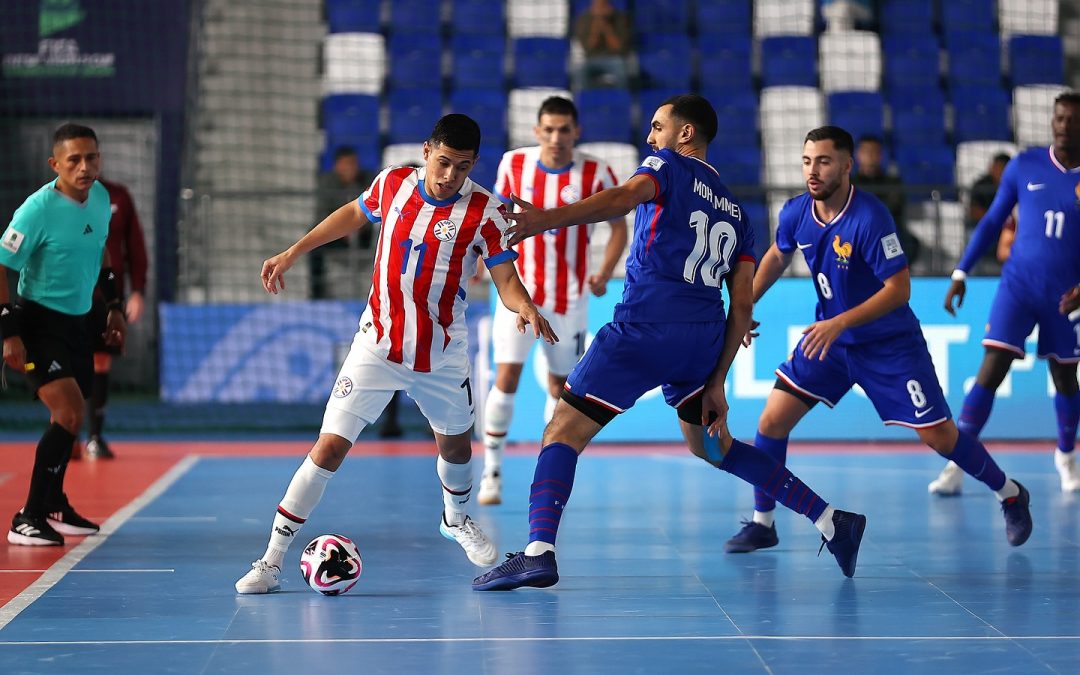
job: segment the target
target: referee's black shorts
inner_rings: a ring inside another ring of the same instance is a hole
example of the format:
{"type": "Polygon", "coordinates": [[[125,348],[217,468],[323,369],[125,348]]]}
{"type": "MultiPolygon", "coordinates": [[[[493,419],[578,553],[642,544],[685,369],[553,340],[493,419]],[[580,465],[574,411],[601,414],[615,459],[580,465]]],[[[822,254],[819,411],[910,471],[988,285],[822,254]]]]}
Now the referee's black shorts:
{"type": "Polygon", "coordinates": [[[69,377],[74,377],[85,399],[90,395],[93,377],[93,344],[89,322],[90,315],[69,315],[50,309],[32,301],[22,300],[18,304],[17,314],[22,340],[27,352],[27,364],[26,379],[35,398],[39,388],[49,382],[69,377]]]}

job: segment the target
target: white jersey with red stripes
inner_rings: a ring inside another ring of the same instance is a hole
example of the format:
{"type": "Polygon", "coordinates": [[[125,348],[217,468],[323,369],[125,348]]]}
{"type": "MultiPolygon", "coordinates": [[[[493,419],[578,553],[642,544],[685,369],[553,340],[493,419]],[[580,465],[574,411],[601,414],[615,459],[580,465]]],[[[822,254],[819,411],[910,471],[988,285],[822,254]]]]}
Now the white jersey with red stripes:
{"type": "Polygon", "coordinates": [[[368,348],[387,359],[423,373],[436,369],[447,359],[467,356],[467,329],[464,322],[465,286],[475,273],[478,260],[482,258],[488,267],[516,259],[517,253],[505,247],[504,232],[508,224],[503,215],[505,208],[496,197],[467,178],[455,197],[437,201],[426,192],[424,185],[425,168],[391,167],[382,171],[358,200],[364,214],[374,223],[382,222],[368,304],[360,320],[360,331],[369,338],[368,348]]]}
{"type": "MultiPolygon", "coordinates": [[[[586,294],[584,286],[589,272],[589,242],[593,224],[581,224],[558,229],[528,239],[518,245],[518,272],[537,306],[554,313],[565,314],[586,294]]],[[[515,149],[505,153],[498,169],[495,190],[503,201],[509,202],[512,193],[540,208],[550,209],[576,202],[617,184],[616,176],[609,166],[601,160],[575,150],[570,165],[561,169],[552,169],[544,166],[540,160],[540,146],[515,149]]]]}

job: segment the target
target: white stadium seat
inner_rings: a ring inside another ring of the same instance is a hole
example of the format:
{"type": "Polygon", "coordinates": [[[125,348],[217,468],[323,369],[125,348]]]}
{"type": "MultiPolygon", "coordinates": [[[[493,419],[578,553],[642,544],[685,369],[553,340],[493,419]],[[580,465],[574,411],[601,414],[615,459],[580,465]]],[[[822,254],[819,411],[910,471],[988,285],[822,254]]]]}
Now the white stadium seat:
{"type": "Polygon", "coordinates": [[[997,154],[1004,153],[1014,157],[1018,151],[1016,144],[1003,141],[969,141],[957,144],[957,156],[955,174],[958,186],[963,189],[969,189],[977,179],[987,173],[992,158],[997,154]]]}
{"type": "Polygon", "coordinates": [[[1031,35],[1058,35],[1059,0],[998,0],[999,20],[1002,37],[1006,38],[1014,34],[1031,35]]]}
{"type": "Polygon", "coordinates": [[[816,0],[756,0],[753,4],[753,29],[755,37],[764,37],[776,35],[812,35],[814,31],[814,25],[816,9],[816,0]]]}
{"type": "Polygon", "coordinates": [[[545,99],[552,96],[558,96],[572,98],[571,92],[556,88],[523,88],[510,91],[508,102],[509,108],[508,122],[509,148],[513,148],[536,144],[536,139],[533,131],[537,121],[537,111],[545,99]]]}
{"type": "Polygon", "coordinates": [[[397,166],[413,164],[423,164],[423,146],[419,143],[402,143],[398,144],[390,144],[385,147],[383,152],[382,163],[384,168],[388,166],[397,166]]]}
{"type": "Polygon", "coordinates": [[[534,0],[507,0],[506,8],[508,33],[510,38],[529,37],[553,37],[562,38],[567,36],[570,16],[569,3],[565,0],[545,0],[541,2],[534,0]]]}
{"type": "Polygon", "coordinates": [[[641,160],[638,148],[634,145],[626,143],[606,142],[579,143],[577,149],[604,161],[612,168],[620,184],[624,182],[632,175],[639,165],[641,160]]]}
{"type": "Polygon", "coordinates": [[[762,88],[760,103],[760,127],[766,148],[792,144],[801,145],[806,132],[825,123],[825,109],[823,94],[815,87],[781,86],[762,88]]]}
{"type": "Polygon", "coordinates": [[[1017,144],[1022,148],[1037,145],[1049,145],[1052,139],[1051,126],[1051,119],[1053,112],[1053,101],[1065,88],[1059,85],[1030,85],[1015,88],[1013,94],[1013,112],[1014,130],[1017,144]]]}
{"type": "Polygon", "coordinates": [[[324,93],[329,94],[348,93],[377,94],[381,93],[387,68],[384,38],[381,34],[367,33],[337,33],[326,35],[324,42],[325,71],[324,76],[324,93]]]}
{"type": "Polygon", "coordinates": [[[851,91],[879,91],[881,82],[882,60],[880,40],[878,34],[868,31],[850,31],[837,33],[823,33],[819,41],[819,57],[822,90],[826,92],[851,91]]]}

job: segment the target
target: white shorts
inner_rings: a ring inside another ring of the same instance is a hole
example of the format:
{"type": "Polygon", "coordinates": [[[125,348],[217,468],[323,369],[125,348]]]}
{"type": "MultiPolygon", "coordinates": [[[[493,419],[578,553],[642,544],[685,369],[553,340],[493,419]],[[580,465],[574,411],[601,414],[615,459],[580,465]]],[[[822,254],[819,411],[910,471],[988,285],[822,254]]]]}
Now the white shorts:
{"type": "Polygon", "coordinates": [[[527,326],[524,334],[517,332],[517,314],[512,312],[499,302],[496,307],[492,328],[492,338],[495,364],[504,363],[523,364],[534,344],[540,343],[551,373],[558,376],[567,376],[584,353],[588,321],[587,302],[580,302],[567,314],[563,315],[541,309],[541,313],[548,321],[560,341],[553,345],[536,338],[531,326],[527,326]]]}
{"type": "Polygon", "coordinates": [[[474,422],[474,401],[471,389],[470,368],[468,358],[448,360],[443,366],[432,372],[417,372],[372,353],[359,341],[359,333],[342,366],[326,406],[321,432],[338,435],[353,443],[363,428],[377,420],[396,391],[402,390],[415,400],[434,432],[445,435],[456,435],[470,431],[474,422]]]}

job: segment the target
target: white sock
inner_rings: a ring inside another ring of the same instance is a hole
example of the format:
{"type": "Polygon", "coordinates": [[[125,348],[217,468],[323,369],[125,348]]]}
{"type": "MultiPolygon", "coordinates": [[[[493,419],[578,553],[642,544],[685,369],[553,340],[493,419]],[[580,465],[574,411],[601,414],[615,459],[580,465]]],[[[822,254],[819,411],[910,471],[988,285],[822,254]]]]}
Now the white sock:
{"type": "Polygon", "coordinates": [[[768,528],[773,526],[774,521],[775,509],[766,512],[754,511],[753,516],[753,522],[768,528]]]}
{"type": "Polygon", "coordinates": [[[548,395],[546,399],[544,415],[545,424],[551,421],[557,404],[559,399],[548,395]]]}
{"type": "Polygon", "coordinates": [[[322,497],[327,483],[335,473],[317,466],[308,455],[296,471],[278,508],[273,524],[267,550],[261,559],[280,568],[285,555],[292,541],[322,497]]]}
{"type": "Polygon", "coordinates": [[[462,524],[466,515],[465,504],[470,500],[472,485],[471,461],[461,464],[454,464],[443,459],[440,454],[437,461],[437,471],[443,488],[444,510],[444,517],[448,525],[457,526],[462,524]]]}
{"type": "Polygon", "coordinates": [[[524,553],[529,556],[538,556],[549,551],[555,551],[555,546],[549,543],[540,541],[532,541],[526,547],[524,553]]]}
{"type": "Polygon", "coordinates": [[[1019,493],[1019,488],[1013,480],[1007,478],[1003,487],[995,492],[999,500],[1003,502],[1007,499],[1017,496],[1019,493]]]}
{"type": "Polygon", "coordinates": [[[484,473],[488,474],[500,471],[502,454],[506,441],[506,435],[512,419],[516,394],[504,392],[494,386],[489,392],[485,403],[484,422],[484,436],[485,460],[484,473]]]}
{"type": "Polygon", "coordinates": [[[815,526],[827,540],[831,541],[835,534],[835,529],[832,518],[834,511],[834,507],[828,506],[819,518],[814,522],[815,526]]]}

